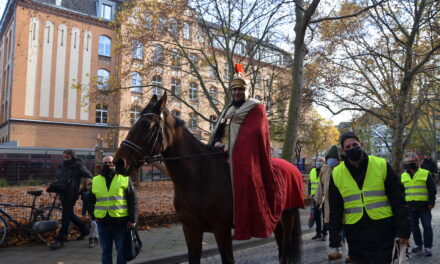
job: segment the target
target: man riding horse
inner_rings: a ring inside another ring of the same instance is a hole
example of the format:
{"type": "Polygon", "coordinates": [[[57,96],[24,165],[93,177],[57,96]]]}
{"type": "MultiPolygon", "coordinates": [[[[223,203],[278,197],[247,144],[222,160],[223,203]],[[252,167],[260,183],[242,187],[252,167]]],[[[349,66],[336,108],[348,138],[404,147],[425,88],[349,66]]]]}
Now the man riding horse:
{"type": "Polygon", "coordinates": [[[273,231],[284,208],[304,207],[302,193],[296,193],[292,195],[286,195],[286,177],[282,176],[277,167],[287,166],[286,161],[278,159],[272,159],[270,153],[270,141],[268,123],[266,116],[265,106],[257,100],[252,98],[246,99],[247,80],[242,76],[243,70],[241,64],[235,65],[236,76],[231,81],[232,102],[222,113],[209,144],[227,152],[233,189],[234,211],[234,224],[235,228],[234,239],[239,240],[248,239],[252,237],[269,237],[273,231]]]}

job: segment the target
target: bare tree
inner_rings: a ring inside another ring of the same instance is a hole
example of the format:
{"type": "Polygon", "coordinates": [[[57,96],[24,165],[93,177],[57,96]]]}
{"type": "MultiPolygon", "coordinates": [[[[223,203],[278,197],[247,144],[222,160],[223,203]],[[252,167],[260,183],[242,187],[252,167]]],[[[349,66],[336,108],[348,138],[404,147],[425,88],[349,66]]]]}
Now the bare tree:
{"type": "Polygon", "coordinates": [[[320,92],[328,95],[319,104],[326,107],[335,114],[348,110],[355,110],[369,113],[391,129],[393,134],[392,151],[393,168],[399,171],[404,149],[411,139],[421,113],[420,109],[426,104],[426,86],[416,84],[417,77],[423,74],[432,74],[439,65],[432,60],[438,56],[440,47],[439,22],[439,2],[425,0],[419,1],[391,0],[376,6],[362,17],[361,21],[352,20],[335,21],[326,25],[327,34],[332,31],[341,33],[336,37],[329,37],[326,42],[326,48],[322,54],[328,61],[328,70],[324,73],[320,83],[320,92]]]}

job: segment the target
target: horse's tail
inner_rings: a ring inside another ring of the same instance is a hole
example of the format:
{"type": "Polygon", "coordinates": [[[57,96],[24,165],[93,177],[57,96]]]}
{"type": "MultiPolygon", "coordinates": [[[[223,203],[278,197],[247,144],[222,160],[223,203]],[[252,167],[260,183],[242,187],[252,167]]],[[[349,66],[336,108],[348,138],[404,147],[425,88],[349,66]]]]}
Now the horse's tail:
{"type": "Polygon", "coordinates": [[[293,227],[291,235],[292,235],[292,247],[293,253],[291,256],[293,257],[292,261],[294,261],[292,263],[298,264],[302,263],[302,247],[303,243],[302,238],[301,221],[300,217],[299,208],[294,208],[294,210],[293,214],[294,220],[293,227]]]}

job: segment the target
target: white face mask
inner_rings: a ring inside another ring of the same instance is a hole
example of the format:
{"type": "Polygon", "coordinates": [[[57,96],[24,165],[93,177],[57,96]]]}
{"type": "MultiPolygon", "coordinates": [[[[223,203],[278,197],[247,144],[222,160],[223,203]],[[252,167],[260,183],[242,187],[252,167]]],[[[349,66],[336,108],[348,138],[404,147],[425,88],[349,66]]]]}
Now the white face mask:
{"type": "Polygon", "coordinates": [[[318,168],[322,167],[323,163],[324,162],[316,162],[316,167],[318,168]]]}

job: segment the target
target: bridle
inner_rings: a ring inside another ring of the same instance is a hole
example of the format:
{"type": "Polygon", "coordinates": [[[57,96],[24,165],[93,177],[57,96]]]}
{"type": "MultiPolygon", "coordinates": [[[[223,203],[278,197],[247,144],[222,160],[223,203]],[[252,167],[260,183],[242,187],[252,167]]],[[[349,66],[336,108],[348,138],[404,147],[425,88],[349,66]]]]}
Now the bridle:
{"type": "Polygon", "coordinates": [[[149,153],[146,153],[142,148],[142,147],[126,139],[121,142],[121,146],[123,146],[132,149],[143,157],[143,160],[135,160],[128,151],[128,155],[131,160],[137,169],[139,167],[145,162],[148,163],[156,162],[160,162],[168,160],[175,160],[188,159],[202,157],[210,156],[223,155],[223,152],[218,152],[204,153],[185,156],[180,156],[174,157],[164,158],[159,154],[164,151],[164,143],[159,141],[164,139],[163,134],[163,130],[162,119],[161,115],[156,114],[152,113],[147,113],[140,115],[140,117],[153,116],[159,118],[158,124],[152,132],[148,136],[145,143],[146,146],[152,145],[149,153]],[[156,151],[156,150],[160,143],[160,151],[156,151]]]}
{"type": "MultiPolygon", "coordinates": [[[[144,161],[148,163],[155,161],[155,156],[163,150],[163,142],[159,142],[161,138],[163,141],[163,132],[162,119],[161,115],[153,113],[147,113],[140,115],[140,118],[148,116],[152,116],[157,117],[159,121],[153,130],[149,134],[146,139],[145,146],[152,146],[148,154],[145,152],[142,147],[126,139],[121,142],[121,146],[129,148],[133,150],[142,156],[144,161]],[[160,145],[161,151],[156,151],[159,145],[160,145]]],[[[140,162],[135,160],[128,151],[128,155],[134,164],[138,167],[143,164],[139,164],[140,162]]]]}

